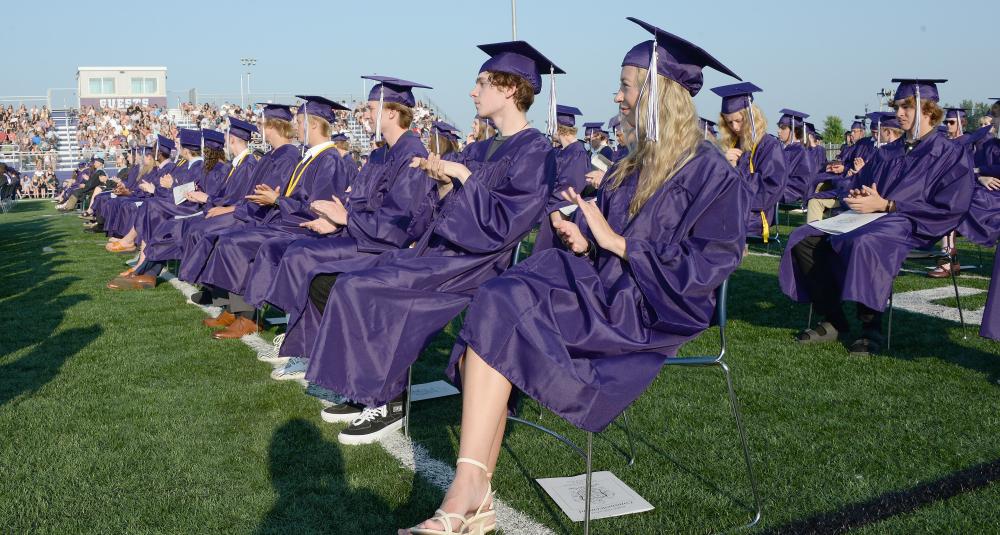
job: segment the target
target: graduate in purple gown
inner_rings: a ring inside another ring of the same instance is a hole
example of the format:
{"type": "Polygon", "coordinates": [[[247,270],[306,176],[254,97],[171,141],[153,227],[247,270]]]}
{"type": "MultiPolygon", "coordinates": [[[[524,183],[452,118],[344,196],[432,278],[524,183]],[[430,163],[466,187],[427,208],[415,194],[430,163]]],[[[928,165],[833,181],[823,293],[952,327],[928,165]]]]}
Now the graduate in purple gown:
{"type": "Polygon", "coordinates": [[[163,268],[163,261],[182,258],[184,237],[196,227],[203,227],[202,222],[232,213],[236,206],[251,190],[251,182],[258,160],[249,147],[249,141],[257,129],[253,124],[232,117],[226,133],[206,130],[202,133],[205,138],[206,168],[211,167],[204,180],[205,191],[197,191],[188,194],[189,201],[200,203],[201,216],[170,220],[158,226],[153,239],[143,250],[145,259],[154,264],[137,267],[136,274],[158,275],[163,268]],[[223,165],[216,164],[224,149],[234,156],[231,164],[223,165]]]}
{"type": "MultiPolygon", "coordinates": [[[[813,161],[813,168],[815,173],[822,172],[826,167],[827,161],[825,148],[823,144],[822,136],[818,132],[814,124],[806,121],[807,133],[807,141],[808,151],[813,161]]],[[[807,187],[807,196],[809,191],[807,187]]]]}
{"type": "Polygon", "coordinates": [[[562,244],[554,235],[553,224],[558,220],[563,220],[567,218],[560,210],[572,205],[560,197],[558,193],[570,187],[581,192],[587,187],[587,174],[591,169],[589,154],[583,144],[577,138],[577,131],[575,117],[583,114],[579,109],[571,106],[557,105],[557,129],[555,140],[558,144],[555,153],[557,174],[555,184],[536,236],[533,251],[539,251],[562,244]]]}
{"type": "Polygon", "coordinates": [[[780,202],[788,204],[803,202],[807,195],[807,186],[812,182],[813,176],[817,171],[804,143],[806,138],[804,122],[808,114],[788,109],[781,109],[782,116],[778,122],[779,132],[778,137],[784,146],[783,150],[786,166],[787,178],[780,202]]]}
{"type": "Polygon", "coordinates": [[[182,174],[182,170],[187,162],[183,158],[175,162],[169,159],[176,145],[173,141],[158,134],[156,144],[147,157],[149,165],[155,165],[152,171],[141,177],[133,196],[122,199],[116,216],[113,222],[112,235],[121,237],[121,239],[113,239],[106,248],[113,252],[119,252],[135,250],[138,232],[134,225],[140,207],[146,202],[157,197],[156,193],[158,188],[162,190],[169,179],[164,178],[175,172],[182,174]]]}
{"type": "MultiPolygon", "coordinates": [[[[277,209],[275,202],[283,188],[287,183],[301,155],[300,148],[290,142],[296,137],[292,111],[288,105],[274,104],[264,104],[263,109],[263,138],[272,149],[258,160],[250,176],[243,196],[238,198],[232,206],[210,210],[203,222],[196,222],[187,227],[183,239],[180,278],[194,283],[203,269],[220,233],[239,228],[251,228],[262,224],[270,212],[277,209]]],[[[192,299],[202,304],[212,303],[210,292],[200,292],[192,299]]]]}
{"type": "Polygon", "coordinates": [[[772,234],[771,229],[775,223],[776,207],[784,191],[787,180],[787,168],[781,144],[774,136],[766,133],[766,119],[762,111],[753,101],[753,94],[763,90],[752,83],[745,82],[712,88],[713,92],[721,97],[720,122],[722,133],[720,143],[730,164],[736,168],[744,178],[752,195],[747,216],[747,236],[761,236],[766,244],[772,234]]]}
{"type": "Polygon", "coordinates": [[[714,313],[714,291],[738,267],[744,242],[749,196],[745,181],[712,144],[703,140],[692,96],[700,90],[704,65],[736,76],[700,48],[666,32],[639,22],[654,33],[655,39],[638,44],[624,58],[617,100],[625,120],[637,129],[636,149],[609,173],[595,203],[585,201],[572,190],[565,195],[579,205],[575,222],[563,222],[558,230],[569,250],[550,249],[535,255],[482,286],[470,306],[449,367],[449,376],[463,387],[463,401],[459,461],[454,480],[434,518],[407,533],[461,526],[468,532],[494,524],[489,478],[501,450],[508,403],[515,387],[579,428],[600,432],[650,385],[666,359],[708,327],[714,313]],[[655,169],[642,166],[655,159],[655,169]]]}
{"type": "Polygon", "coordinates": [[[719,143],[717,128],[716,130],[717,123],[707,119],[699,117],[698,121],[699,127],[702,131],[704,139],[713,143],[719,143]]]}
{"type": "MultiPolygon", "coordinates": [[[[555,177],[555,159],[550,138],[530,126],[525,114],[542,87],[542,75],[564,72],[527,43],[519,41],[479,46],[490,57],[479,70],[471,95],[479,115],[493,119],[500,135],[471,145],[456,163],[433,158],[413,160],[437,183],[433,194],[442,200],[432,223],[412,248],[382,253],[375,267],[339,275],[322,310],[322,318],[311,354],[307,380],[369,407],[338,438],[345,444],[369,443],[400,427],[407,371],[431,338],[461,312],[480,285],[507,269],[521,240],[539,223],[555,177]]],[[[555,102],[550,102],[550,117],[555,114],[555,102]]]]}
{"type": "Polygon", "coordinates": [[[608,126],[616,138],[616,143],[617,145],[614,151],[614,155],[613,162],[617,162],[627,156],[629,152],[628,144],[626,138],[625,132],[621,125],[620,117],[617,115],[608,120],[608,126]]]}
{"type": "Polygon", "coordinates": [[[852,353],[868,354],[882,349],[881,316],[891,292],[894,279],[911,249],[929,246],[956,226],[969,207],[972,191],[972,162],[964,149],[944,138],[934,128],[944,115],[938,104],[938,80],[896,80],[899,86],[895,94],[897,117],[906,133],[905,137],[883,147],[856,177],[853,189],[843,201],[850,209],[860,213],[882,212],[886,215],[854,230],[836,235],[828,235],[808,225],[802,226],[791,235],[780,265],[779,278],[782,291],[795,301],[812,303],[821,320],[818,325],[799,334],[796,340],[805,343],[835,340],[850,329],[842,307],[842,301],[856,301],[863,332],[850,348],[852,353]]]}
{"type": "Polygon", "coordinates": [[[351,177],[355,174],[346,168],[345,162],[330,139],[337,110],[348,110],[344,106],[320,96],[298,96],[306,101],[297,111],[300,138],[306,140],[308,148],[294,169],[283,191],[274,199],[275,209],[269,212],[261,224],[252,228],[246,227],[226,231],[218,235],[214,247],[197,279],[198,283],[229,293],[224,309],[235,318],[226,328],[213,334],[216,339],[237,338],[256,331],[255,309],[242,299],[254,259],[262,246],[283,247],[299,238],[318,235],[300,224],[314,220],[315,216],[310,206],[315,201],[337,199],[341,202],[346,199],[351,177]]]}
{"type": "MultiPolygon", "coordinates": [[[[314,202],[313,208],[320,217],[304,225],[323,237],[295,241],[284,250],[262,247],[254,261],[245,296],[248,302],[258,306],[268,302],[289,313],[290,319],[284,342],[275,355],[297,357],[275,372],[275,378],[288,379],[304,375],[306,359],[320,319],[314,307],[310,307],[310,284],[317,276],[322,279],[317,285],[325,285],[327,293],[338,275],[349,265],[352,270],[373,266],[381,252],[406,248],[413,244],[426,230],[438,202],[434,182],[423,170],[410,166],[415,158],[425,158],[429,155],[418,135],[410,131],[416,99],[412,89],[430,87],[396,78],[365,76],[378,82],[371,90],[363,115],[364,122],[379,128],[379,138],[385,145],[373,151],[358,176],[344,205],[335,200],[314,202]]],[[[451,142],[450,131],[437,134],[449,136],[446,142],[451,142]]]]}
{"type": "MultiPolygon", "coordinates": [[[[996,245],[1000,232],[1000,139],[994,138],[981,145],[974,158],[976,178],[969,210],[957,228],[957,232],[970,241],[987,247],[996,245]]],[[[1000,118],[1000,102],[993,105],[991,112],[995,117],[1000,118]]]]}

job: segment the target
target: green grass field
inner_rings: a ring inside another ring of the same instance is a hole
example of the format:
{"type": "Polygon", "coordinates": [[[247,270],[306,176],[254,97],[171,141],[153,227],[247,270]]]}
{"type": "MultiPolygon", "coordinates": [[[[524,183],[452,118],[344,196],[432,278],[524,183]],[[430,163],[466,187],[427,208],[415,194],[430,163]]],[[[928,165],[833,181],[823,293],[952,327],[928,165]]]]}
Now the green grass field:
{"type": "MultiPolygon", "coordinates": [[[[0,218],[0,533],[391,533],[431,515],[443,491],[403,467],[379,445],[343,448],[335,440],[340,428],[319,420],[320,403],[296,385],[270,380],[269,369],[240,341],[215,342],[200,322],[205,316],[168,283],[141,294],[106,291],[104,283],[122,269],[123,258],[103,251],[103,236],[83,232],[75,215],[58,215],[47,201],[29,201],[0,218]]],[[[764,501],[764,518],[757,531],[769,533],[1000,533],[1000,345],[979,338],[971,326],[966,340],[957,323],[896,310],[891,354],[858,359],[837,342],[802,349],[790,337],[805,324],[808,307],[792,303],[778,291],[776,256],[750,256],[730,282],[729,352],[764,501]]],[[[668,368],[630,411],[639,459],[629,468],[614,446],[625,438],[615,426],[595,440],[595,469],[612,471],[657,507],[653,512],[593,522],[595,533],[710,533],[746,521],[750,494],[718,370],[668,368]]],[[[580,474],[584,466],[568,449],[532,430],[512,426],[494,482],[501,499],[558,533],[582,533],[582,525],[570,522],[532,479],[580,474]]],[[[447,465],[457,456],[458,398],[414,404],[412,438],[447,465]]],[[[429,347],[415,369],[417,382],[439,379],[456,328],[454,324],[429,347]]],[[[951,284],[905,273],[897,281],[897,293],[951,284]]],[[[683,354],[708,354],[718,347],[714,328],[686,347],[683,354]]],[[[986,289],[993,251],[986,251],[987,267],[959,280],[962,287],[986,289]]],[[[584,437],[546,412],[542,421],[579,439],[584,437]]],[[[537,404],[525,402],[525,413],[537,418],[537,404]]],[[[973,297],[964,306],[981,309],[984,300],[973,297]]]]}

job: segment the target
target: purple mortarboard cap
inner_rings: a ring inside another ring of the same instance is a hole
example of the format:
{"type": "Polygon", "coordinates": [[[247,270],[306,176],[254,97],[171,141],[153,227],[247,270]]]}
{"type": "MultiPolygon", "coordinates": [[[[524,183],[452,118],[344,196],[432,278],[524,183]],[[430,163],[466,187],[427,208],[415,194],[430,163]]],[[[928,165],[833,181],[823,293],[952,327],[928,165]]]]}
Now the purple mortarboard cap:
{"type": "Polygon", "coordinates": [[[456,128],[448,123],[441,121],[434,121],[432,124],[432,129],[436,130],[441,133],[448,133],[455,132],[456,128]]]}
{"type": "Polygon", "coordinates": [[[546,74],[562,74],[566,73],[524,40],[478,45],[480,49],[491,57],[480,67],[479,72],[502,72],[516,75],[526,79],[533,88],[535,94],[539,94],[542,88],[541,75],[546,74]]]}
{"type": "MultiPolygon", "coordinates": [[[[174,142],[170,139],[159,134],[157,134],[157,141],[156,150],[164,155],[169,156],[176,147],[174,142]]],[[[198,146],[200,147],[200,142],[198,146]]]]}
{"type": "Polygon", "coordinates": [[[924,100],[939,101],[939,96],[937,84],[948,82],[944,79],[919,79],[893,78],[891,82],[899,84],[893,98],[898,101],[912,96],[924,100]]]}
{"type": "Polygon", "coordinates": [[[673,34],[633,17],[626,18],[654,35],[654,40],[646,41],[634,46],[626,55],[621,65],[647,69],[651,68],[655,42],[656,72],[661,75],[678,83],[693,96],[699,92],[703,83],[703,68],[709,67],[739,80],[740,77],[701,48],[673,34]]]}
{"type": "Polygon", "coordinates": [[[238,138],[248,141],[252,138],[252,133],[258,131],[256,126],[248,122],[233,117],[229,117],[229,133],[238,138]]]}
{"type": "Polygon", "coordinates": [[[178,139],[182,147],[192,149],[201,149],[201,133],[199,130],[187,129],[182,128],[179,131],[178,139]]]}
{"type": "MultiPolygon", "coordinates": [[[[206,147],[216,149],[223,149],[225,145],[225,134],[216,130],[202,129],[202,134],[204,141],[206,147]]],[[[236,132],[230,131],[235,135],[236,132]]]]}
{"type": "Polygon", "coordinates": [[[332,124],[336,119],[335,111],[339,110],[348,111],[347,107],[321,96],[297,95],[295,97],[307,101],[297,109],[299,115],[306,113],[313,116],[319,117],[332,124]]]}
{"type": "Polygon", "coordinates": [[[865,130],[866,126],[864,121],[864,117],[857,116],[855,121],[853,121],[851,126],[851,130],[859,129],[861,130],[865,130]]]}
{"type": "Polygon", "coordinates": [[[602,132],[603,122],[588,122],[583,124],[584,129],[584,135],[589,136],[596,132],[602,132]]]}
{"type": "Polygon", "coordinates": [[[331,137],[330,140],[336,142],[345,141],[349,141],[349,138],[347,134],[343,132],[336,132],[338,133],[334,133],[331,137]]]}
{"type": "Polygon", "coordinates": [[[901,129],[901,126],[895,113],[889,112],[883,112],[880,120],[882,128],[890,128],[901,129]]]}
{"type": "Polygon", "coordinates": [[[613,131],[617,129],[620,125],[620,115],[616,115],[608,120],[608,128],[613,131]]]}
{"type": "Polygon", "coordinates": [[[802,124],[809,115],[805,113],[789,109],[783,109],[779,111],[782,115],[778,122],[778,126],[790,126],[794,124],[802,124]]]}
{"type": "Polygon", "coordinates": [[[105,163],[103,156],[95,155],[91,157],[91,162],[96,162],[105,163]]]}
{"type": "Polygon", "coordinates": [[[371,80],[378,82],[371,88],[368,98],[369,101],[394,102],[410,107],[415,106],[416,100],[412,92],[413,88],[418,88],[431,89],[431,87],[418,83],[391,77],[375,75],[367,75],[360,78],[371,80]]]}
{"type": "Polygon", "coordinates": [[[721,113],[726,114],[734,113],[749,108],[753,98],[753,93],[764,91],[754,84],[747,81],[739,83],[716,87],[711,89],[711,91],[722,98],[721,109],[721,113]]]}
{"type": "Polygon", "coordinates": [[[287,121],[292,121],[291,105],[279,104],[263,103],[263,115],[265,118],[276,119],[287,121]]]}
{"type": "Polygon", "coordinates": [[[484,123],[489,127],[495,129],[496,129],[496,126],[494,122],[491,118],[479,116],[477,114],[476,119],[484,123]]]}
{"type": "Polygon", "coordinates": [[[961,119],[967,117],[968,110],[961,108],[945,108],[946,113],[945,114],[945,119],[961,119]]]}
{"type": "Polygon", "coordinates": [[[575,116],[582,115],[582,112],[576,107],[564,105],[557,105],[556,109],[557,121],[558,125],[571,126],[569,127],[575,126],[575,116]]]}

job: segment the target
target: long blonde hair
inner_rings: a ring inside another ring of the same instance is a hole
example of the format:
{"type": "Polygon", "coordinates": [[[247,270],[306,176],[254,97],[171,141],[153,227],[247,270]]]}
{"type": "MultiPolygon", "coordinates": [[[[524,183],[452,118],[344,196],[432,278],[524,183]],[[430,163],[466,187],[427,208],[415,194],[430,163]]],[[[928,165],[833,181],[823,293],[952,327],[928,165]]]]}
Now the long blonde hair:
{"type": "MultiPolygon", "coordinates": [[[[621,186],[627,177],[638,171],[638,185],[629,207],[629,217],[634,217],[655,192],[675,175],[694,154],[703,137],[702,132],[698,125],[698,117],[694,102],[687,90],[674,81],[657,74],[660,90],[658,98],[659,131],[657,141],[645,140],[646,124],[646,114],[641,111],[646,109],[648,92],[643,93],[633,107],[633,113],[637,118],[637,128],[630,140],[630,152],[618,165],[610,178],[608,189],[613,190],[621,186]]],[[[640,87],[647,76],[647,69],[637,68],[635,83],[640,87]]]]}
{"type": "Polygon", "coordinates": [[[739,148],[745,151],[750,150],[761,140],[766,133],[767,122],[764,113],[755,103],[751,103],[750,108],[745,108],[739,112],[742,116],[743,122],[740,134],[738,135],[731,130],[723,114],[720,113],[720,125],[722,126],[721,139],[721,143],[724,148],[739,148]],[[755,131],[751,133],[750,124],[756,126],[755,131]],[[753,121],[751,124],[750,117],[751,112],[753,115],[753,121]]]}

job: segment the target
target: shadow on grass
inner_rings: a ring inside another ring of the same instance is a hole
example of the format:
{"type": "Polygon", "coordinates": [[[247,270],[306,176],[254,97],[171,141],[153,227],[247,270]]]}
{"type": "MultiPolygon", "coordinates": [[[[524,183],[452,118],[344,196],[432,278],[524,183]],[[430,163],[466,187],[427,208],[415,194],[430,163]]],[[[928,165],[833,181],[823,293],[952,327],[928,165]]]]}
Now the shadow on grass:
{"type": "MultiPolygon", "coordinates": [[[[278,497],[275,503],[256,530],[258,535],[296,533],[395,533],[397,528],[414,524],[430,516],[432,509],[424,510],[420,500],[408,500],[407,504],[394,508],[387,503],[378,490],[356,486],[347,473],[340,447],[327,441],[315,425],[303,419],[294,419],[285,423],[274,432],[269,449],[269,468],[272,484],[278,497]]],[[[441,492],[410,473],[397,483],[402,489],[412,479],[411,496],[436,496],[441,492]]],[[[389,474],[383,481],[391,481],[389,474]]]]}
{"type": "Polygon", "coordinates": [[[54,378],[67,360],[102,335],[102,329],[98,326],[91,326],[63,331],[56,335],[45,339],[32,350],[29,354],[10,363],[0,366],[0,406],[20,396],[33,394],[54,378]]]}
{"type": "MultiPolygon", "coordinates": [[[[908,312],[897,308],[893,311],[892,326],[892,351],[884,351],[880,356],[908,360],[932,358],[958,365],[986,375],[991,384],[996,385],[1000,375],[1000,361],[995,353],[984,351],[974,346],[977,330],[972,326],[967,326],[965,333],[969,341],[953,340],[952,333],[963,334],[958,323],[926,315],[908,312]]],[[[781,292],[776,275],[741,269],[732,276],[730,287],[729,318],[746,322],[755,326],[790,331],[786,333],[779,332],[776,336],[786,336],[789,345],[795,344],[793,335],[806,326],[809,310],[808,304],[792,302],[781,292]]],[[[853,303],[846,303],[845,312],[853,322],[854,308],[853,303]]],[[[735,342],[740,342],[740,331],[731,328],[730,334],[735,342]]],[[[889,317],[887,310],[883,317],[883,329],[887,334],[889,317]]],[[[859,335],[860,329],[855,320],[852,334],[859,335]]]]}
{"type": "Polygon", "coordinates": [[[835,511],[821,514],[766,531],[769,534],[796,534],[803,533],[826,534],[839,534],[900,515],[911,513],[922,507],[982,488],[1000,480],[1000,458],[987,463],[983,463],[948,475],[933,481],[917,485],[901,491],[890,492],[861,503],[851,504],[835,511]]]}
{"type": "MultiPolygon", "coordinates": [[[[102,330],[97,326],[67,330],[53,336],[63,319],[68,308],[89,298],[83,294],[67,295],[67,289],[77,278],[57,275],[56,268],[65,263],[57,252],[42,254],[41,247],[56,242],[58,233],[48,229],[48,220],[34,220],[19,222],[0,222],[0,244],[5,253],[0,259],[0,322],[3,327],[3,335],[0,339],[0,360],[27,347],[36,346],[30,353],[0,367],[0,405],[26,393],[35,392],[57,375],[64,362],[99,336],[102,330]]],[[[42,209],[44,203],[35,203],[42,209]]]]}

